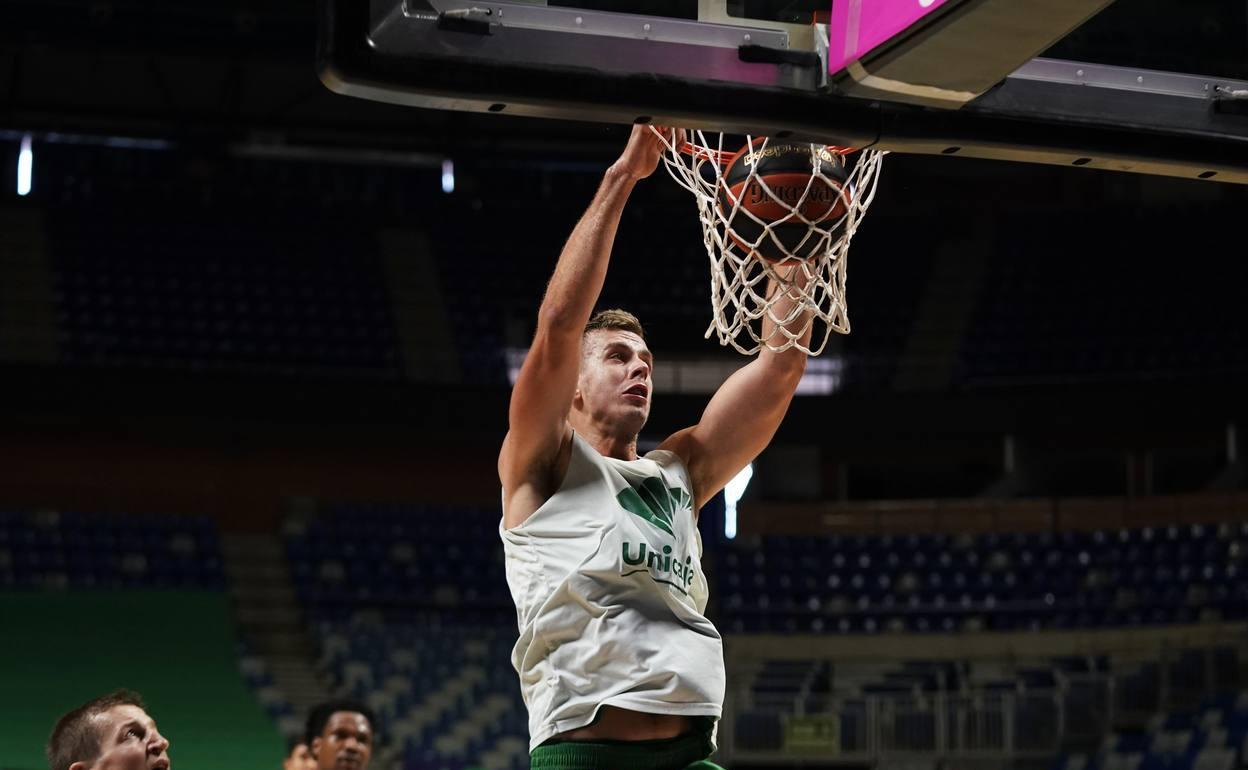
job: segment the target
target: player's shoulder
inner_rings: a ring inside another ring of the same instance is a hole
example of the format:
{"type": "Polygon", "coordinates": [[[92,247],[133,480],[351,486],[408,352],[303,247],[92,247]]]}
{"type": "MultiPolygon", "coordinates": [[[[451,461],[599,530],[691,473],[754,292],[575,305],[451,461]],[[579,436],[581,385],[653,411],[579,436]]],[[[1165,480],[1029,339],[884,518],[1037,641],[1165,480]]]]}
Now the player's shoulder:
{"type": "Polygon", "coordinates": [[[574,433],[569,425],[565,424],[563,432],[559,439],[551,445],[534,451],[534,447],[524,446],[517,438],[513,431],[507,431],[500,445],[498,460],[500,475],[505,487],[509,478],[541,477],[547,474],[551,468],[559,465],[561,460],[567,456],[573,443],[574,433]]]}
{"type": "Polygon", "coordinates": [[[689,472],[690,458],[687,453],[690,443],[688,438],[680,435],[681,431],[663,442],[656,448],[647,453],[644,457],[663,467],[688,478],[689,472]]]}
{"type": "Polygon", "coordinates": [[[657,448],[647,455],[647,457],[658,452],[673,454],[683,464],[687,465],[692,446],[693,427],[689,427],[672,434],[659,444],[657,448]]]}

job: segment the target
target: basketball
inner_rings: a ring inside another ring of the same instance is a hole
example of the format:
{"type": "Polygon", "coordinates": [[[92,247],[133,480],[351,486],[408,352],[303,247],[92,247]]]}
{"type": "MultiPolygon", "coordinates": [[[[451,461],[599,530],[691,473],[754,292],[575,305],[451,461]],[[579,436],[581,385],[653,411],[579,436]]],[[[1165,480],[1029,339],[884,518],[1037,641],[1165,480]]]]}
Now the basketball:
{"type": "Polygon", "coordinates": [[[730,223],[729,234],[735,246],[747,251],[753,248],[757,255],[771,262],[783,262],[792,259],[809,259],[815,256],[825,240],[820,234],[837,227],[846,210],[840,193],[848,178],[844,157],[821,146],[796,142],[772,141],[760,136],[733,155],[724,174],[718,202],[723,221],[730,223]],[[770,236],[764,236],[764,228],[770,229],[770,236]]]}

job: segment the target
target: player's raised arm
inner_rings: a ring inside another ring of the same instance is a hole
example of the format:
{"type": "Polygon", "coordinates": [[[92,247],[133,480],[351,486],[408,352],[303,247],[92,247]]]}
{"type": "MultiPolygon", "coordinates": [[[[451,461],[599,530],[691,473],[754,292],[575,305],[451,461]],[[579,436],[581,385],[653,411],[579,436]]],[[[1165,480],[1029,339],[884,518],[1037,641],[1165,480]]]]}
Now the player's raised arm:
{"type": "MultiPolygon", "coordinates": [[[[720,387],[709,403],[697,425],[682,430],[667,439],[660,448],[673,450],[683,458],[689,471],[695,495],[696,512],[767,446],[784,418],[805,368],[807,354],[795,346],[778,353],[765,344],[754,360],[731,375],[720,387]]],[[[773,316],[783,319],[793,316],[784,327],[794,334],[804,329],[797,342],[804,346],[809,345],[811,330],[808,310],[798,310],[796,301],[790,295],[778,300],[772,309],[773,316]]],[[[781,329],[767,314],[762,325],[762,340],[778,346],[786,340],[781,329]]],[[[801,269],[793,268],[793,279],[801,281],[801,269]]],[[[768,290],[773,292],[783,290],[773,281],[768,290]]]]}
{"type": "Polygon", "coordinates": [[[582,333],[600,293],[622,211],[636,182],[655,172],[663,146],[660,138],[647,126],[634,126],[628,144],[619,159],[608,169],[593,200],[565,244],[539,310],[535,336],[513,390],[509,410],[509,431],[500,452],[498,468],[504,492],[504,525],[518,526],[555,491],[561,480],[554,478],[557,458],[570,436],[567,417],[577,384],[582,333]]]}

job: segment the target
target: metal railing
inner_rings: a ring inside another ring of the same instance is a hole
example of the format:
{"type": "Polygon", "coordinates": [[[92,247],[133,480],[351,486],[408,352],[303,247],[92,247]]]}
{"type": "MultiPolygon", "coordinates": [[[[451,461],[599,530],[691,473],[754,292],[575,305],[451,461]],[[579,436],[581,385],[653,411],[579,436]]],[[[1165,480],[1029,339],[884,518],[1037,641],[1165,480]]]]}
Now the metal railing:
{"type": "MultiPolygon", "coordinates": [[[[816,713],[778,713],[782,734],[781,744],[768,750],[738,739],[742,736],[725,735],[724,753],[735,761],[765,761],[769,759],[866,762],[913,757],[1002,758],[1051,756],[1060,748],[1066,719],[1064,698],[1056,691],[1035,694],[997,693],[969,694],[946,693],[927,696],[874,696],[829,701],[816,713]]],[[[1107,719],[1094,727],[1100,735],[1109,729],[1107,719]]]]}
{"type": "Polygon", "coordinates": [[[955,760],[958,767],[997,763],[996,767],[1019,766],[1044,759],[1075,746],[1094,751],[1115,728],[1143,729],[1154,716],[1174,710],[1192,710],[1206,697],[1248,684],[1235,666],[1233,673],[1215,658],[1214,648],[1164,650],[1160,657],[1115,662],[1114,670],[1089,673],[1058,673],[1056,686],[1044,689],[986,690],[870,694],[853,697],[821,696],[807,692],[758,698],[745,682],[727,700],[721,734],[721,758],[728,762],[769,763],[872,764],[878,767],[904,767],[917,762],[929,766],[936,760],[955,760]],[[742,714],[755,721],[752,726],[736,721],[742,714]]]}

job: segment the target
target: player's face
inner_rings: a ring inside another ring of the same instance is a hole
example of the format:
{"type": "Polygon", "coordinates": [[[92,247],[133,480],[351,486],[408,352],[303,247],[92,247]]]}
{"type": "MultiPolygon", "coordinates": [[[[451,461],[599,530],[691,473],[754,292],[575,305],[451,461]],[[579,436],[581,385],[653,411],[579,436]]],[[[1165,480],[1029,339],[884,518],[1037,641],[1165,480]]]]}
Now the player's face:
{"type": "Polygon", "coordinates": [[[99,758],[89,766],[82,764],[92,770],[170,770],[170,761],[168,754],[169,742],[159,732],[154,721],[143,709],[132,705],[121,705],[112,708],[96,717],[101,750],[99,758]]]}
{"type": "Polygon", "coordinates": [[[584,411],[595,421],[619,426],[622,432],[638,433],[648,417],[653,390],[652,377],[653,357],[642,338],[631,332],[620,330],[595,330],[585,339],[577,396],[584,411]]]}
{"type": "Polygon", "coordinates": [[[300,743],[292,750],[290,754],[283,762],[283,770],[316,770],[317,766],[316,759],[314,758],[306,744],[300,743]]]}
{"type": "Polygon", "coordinates": [[[316,766],[321,770],[363,770],[367,767],[371,754],[373,736],[368,721],[362,714],[355,712],[335,712],[329,719],[320,737],[314,738],[310,749],[316,760],[316,766]]]}

